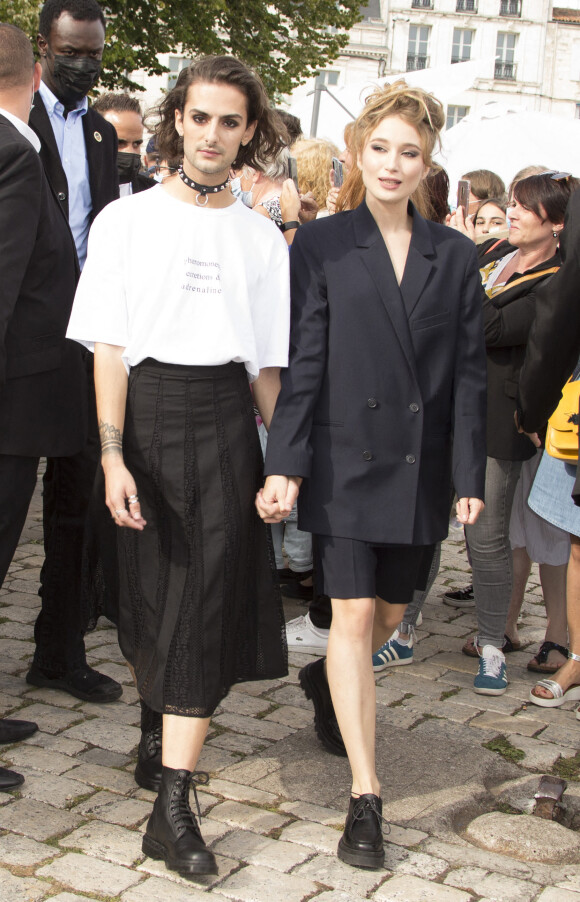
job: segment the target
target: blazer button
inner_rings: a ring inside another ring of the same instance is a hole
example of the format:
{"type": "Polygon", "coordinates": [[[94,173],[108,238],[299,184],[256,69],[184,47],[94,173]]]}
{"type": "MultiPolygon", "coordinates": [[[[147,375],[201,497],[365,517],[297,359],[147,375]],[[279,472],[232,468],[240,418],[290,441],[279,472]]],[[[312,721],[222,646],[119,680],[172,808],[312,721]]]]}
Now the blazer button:
{"type": "Polygon", "coordinates": [[[57,196],[58,196],[59,201],[65,201],[66,199],[66,193],[62,192],[59,192],[57,196]]]}
{"type": "Polygon", "coordinates": [[[374,398],[369,398],[367,401],[367,406],[370,408],[376,408],[378,405],[378,401],[374,398]]]}
{"type": "Polygon", "coordinates": [[[373,454],[369,451],[363,451],[362,456],[365,461],[369,461],[373,459],[373,454]]]}
{"type": "Polygon", "coordinates": [[[419,405],[414,402],[409,405],[410,412],[416,413],[419,412],[419,405]]]}
{"type": "Polygon", "coordinates": [[[405,459],[408,464],[414,464],[416,461],[416,456],[412,454],[408,454],[405,459]]]}

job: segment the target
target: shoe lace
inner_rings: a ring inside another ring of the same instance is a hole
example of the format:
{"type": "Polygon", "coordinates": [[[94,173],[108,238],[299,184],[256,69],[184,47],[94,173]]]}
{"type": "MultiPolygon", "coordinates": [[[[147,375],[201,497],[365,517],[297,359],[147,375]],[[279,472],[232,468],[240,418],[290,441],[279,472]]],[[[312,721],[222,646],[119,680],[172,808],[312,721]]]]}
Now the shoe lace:
{"type": "Polygon", "coordinates": [[[201,822],[202,818],[197,789],[197,785],[207,785],[210,778],[208,772],[196,771],[185,777],[180,777],[175,781],[173,794],[170,803],[170,809],[176,825],[180,832],[189,828],[199,833],[199,828],[194,814],[189,806],[189,789],[192,787],[199,820],[201,822]]]}
{"type": "Polygon", "coordinates": [[[390,826],[379,809],[375,800],[361,797],[355,803],[353,807],[353,812],[352,817],[355,821],[363,819],[366,811],[370,811],[374,813],[378,820],[383,836],[386,836],[390,834],[391,830],[390,826]]]}
{"type": "Polygon", "coordinates": [[[147,733],[147,752],[149,756],[153,756],[158,753],[162,746],[162,727],[160,726],[155,728],[147,733]]]}
{"type": "Polygon", "coordinates": [[[305,616],[302,615],[290,621],[286,625],[286,629],[287,633],[296,633],[303,630],[307,624],[305,616]]]}
{"type": "Polygon", "coordinates": [[[500,678],[501,670],[503,663],[503,656],[498,653],[492,653],[481,658],[483,670],[483,675],[495,678],[500,678]]]}

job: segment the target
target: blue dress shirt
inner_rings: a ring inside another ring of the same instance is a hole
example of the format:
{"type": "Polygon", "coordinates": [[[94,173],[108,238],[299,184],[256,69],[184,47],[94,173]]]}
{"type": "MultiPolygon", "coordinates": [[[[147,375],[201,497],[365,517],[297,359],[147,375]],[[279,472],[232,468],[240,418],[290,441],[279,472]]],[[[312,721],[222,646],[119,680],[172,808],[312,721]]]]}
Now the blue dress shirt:
{"type": "Polygon", "coordinates": [[[81,270],[86,259],[88,235],[90,226],[92,206],[86,148],[82,124],[82,118],[88,110],[88,101],[86,97],[64,118],[64,106],[42,80],[39,91],[49,117],[54,133],[62,165],[67,178],[68,190],[69,224],[74,238],[81,270]]]}

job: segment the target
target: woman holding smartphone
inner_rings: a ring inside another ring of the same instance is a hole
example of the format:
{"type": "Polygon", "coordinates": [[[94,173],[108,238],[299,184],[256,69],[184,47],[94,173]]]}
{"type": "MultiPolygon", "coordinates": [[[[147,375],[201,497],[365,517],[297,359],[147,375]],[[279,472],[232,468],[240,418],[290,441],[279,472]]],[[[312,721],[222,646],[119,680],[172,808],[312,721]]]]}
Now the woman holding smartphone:
{"type": "Polygon", "coordinates": [[[267,480],[256,501],[261,517],[272,523],[286,516],[299,492],[299,527],[317,535],[321,591],[332,598],[333,616],[326,659],[309,664],[300,674],[302,686],[314,701],[317,732],[339,739],[334,710],[352,771],[352,790],[345,830],[338,847],[339,858],[354,866],[380,869],[384,863],[380,786],[375,767],[375,689],[372,665],[374,619],[392,630],[401,621],[414,589],[417,569],[447,533],[451,479],[459,496],[458,515],[463,523],[474,523],[483,505],[485,458],[485,356],[477,259],[473,244],[449,228],[423,220],[409,199],[429,170],[432,152],[445,119],[442,105],[428,93],[399,81],[371,94],[351,133],[354,164],[344,189],[365,199],[355,209],[300,227],[291,251],[292,324],[289,362],[271,427],[266,462],[267,480]]]}

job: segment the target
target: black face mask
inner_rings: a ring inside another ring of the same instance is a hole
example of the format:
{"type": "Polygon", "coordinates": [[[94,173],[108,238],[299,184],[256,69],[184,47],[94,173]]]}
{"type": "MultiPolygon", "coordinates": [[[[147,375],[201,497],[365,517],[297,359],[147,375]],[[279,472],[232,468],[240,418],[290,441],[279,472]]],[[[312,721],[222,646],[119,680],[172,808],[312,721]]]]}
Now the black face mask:
{"type": "Polygon", "coordinates": [[[101,61],[90,57],[71,58],[60,55],[52,55],[52,69],[51,73],[56,95],[65,106],[77,103],[85,97],[98,79],[101,69],[101,61]]]}
{"type": "Polygon", "coordinates": [[[119,177],[119,182],[122,184],[131,182],[141,169],[141,158],[139,154],[127,152],[118,152],[117,157],[117,166],[119,177]]]}

